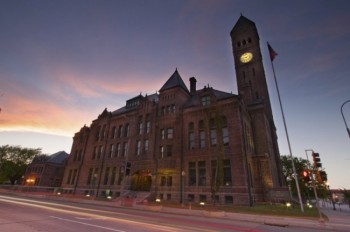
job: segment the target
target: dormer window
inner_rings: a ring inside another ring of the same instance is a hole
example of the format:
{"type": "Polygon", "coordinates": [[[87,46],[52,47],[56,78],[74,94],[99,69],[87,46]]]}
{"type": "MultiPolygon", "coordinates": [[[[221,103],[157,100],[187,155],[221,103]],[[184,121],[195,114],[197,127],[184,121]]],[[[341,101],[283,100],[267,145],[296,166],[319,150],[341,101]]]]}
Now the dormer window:
{"type": "Polygon", "coordinates": [[[201,98],[202,106],[204,106],[210,105],[210,96],[204,96],[201,98]]]}

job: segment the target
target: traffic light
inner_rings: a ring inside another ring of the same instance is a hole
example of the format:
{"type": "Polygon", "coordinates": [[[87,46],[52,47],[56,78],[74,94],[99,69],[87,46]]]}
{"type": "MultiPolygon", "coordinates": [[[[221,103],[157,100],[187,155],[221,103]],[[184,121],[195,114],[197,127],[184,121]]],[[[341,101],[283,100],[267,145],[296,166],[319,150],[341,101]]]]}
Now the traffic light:
{"type": "Polygon", "coordinates": [[[322,167],[322,163],[320,161],[319,153],[314,153],[313,151],[312,156],[313,156],[314,168],[320,168],[322,167]]]}
{"type": "Polygon", "coordinates": [[[308,170],[303,170],[302,175],[302,177],[305,183],[308,183],[310,180],[310,178],[308,170]]]}
{"type": "Polygon", "coordinates": [[[319,171],[320,179],[321,177],[322,182],[327,182],[328,178],[327,180],[327,173],[324,171],[319,171]]]}

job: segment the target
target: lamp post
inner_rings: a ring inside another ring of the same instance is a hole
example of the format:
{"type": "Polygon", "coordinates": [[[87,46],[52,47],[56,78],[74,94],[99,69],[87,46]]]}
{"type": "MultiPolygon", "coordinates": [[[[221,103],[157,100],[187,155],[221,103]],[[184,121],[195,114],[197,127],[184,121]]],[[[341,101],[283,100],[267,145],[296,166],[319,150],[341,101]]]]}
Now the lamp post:
{"type": "Polygon", "coordinates": [[[350,100],[348,100],[344,102],[341,107],[341,112],[346,128],[349,136],[350,138],[350,129],[349,129],[346,121],[343,113],[343,107],[346,103],[350,102],[350,100]]]}
{"type": "Polygon", "coordinates": [[[184,205],[184,192],[185,192],[184,188],[185,182],[185,177],[186,173],[187,172],[183,171],[181,173],[182,178],[181,179],[182,184],[181,191],[182,189],[181,197],[181,201],[183,207],[184,205]]]}
{"type": "Polygon", "coordinates": [[[333,206],[333,210],[335,211],[336,210],[335,205],[335,204],[332,193],[330,189],[330,184],[327,182],[326,184],[329,192],[331,201],[333,206]]]}

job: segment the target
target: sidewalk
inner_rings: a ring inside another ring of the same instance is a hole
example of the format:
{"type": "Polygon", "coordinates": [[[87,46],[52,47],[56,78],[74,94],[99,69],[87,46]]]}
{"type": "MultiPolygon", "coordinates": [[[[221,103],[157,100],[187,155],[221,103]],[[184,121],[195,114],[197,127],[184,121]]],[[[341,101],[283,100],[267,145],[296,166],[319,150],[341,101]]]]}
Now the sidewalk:
{"type": "Polygon", "coordinates": [[[348,205],[340,204],[341,205],[336,204],[335,206],[336,210],[334,210],[332,205],[330,205],[324,206],[320,208],[320,211],[328,217],[328,222],[326,222],[327,226],[331,228],[338,229],[346,231],[350,231],[350,209],[348,205]]]}

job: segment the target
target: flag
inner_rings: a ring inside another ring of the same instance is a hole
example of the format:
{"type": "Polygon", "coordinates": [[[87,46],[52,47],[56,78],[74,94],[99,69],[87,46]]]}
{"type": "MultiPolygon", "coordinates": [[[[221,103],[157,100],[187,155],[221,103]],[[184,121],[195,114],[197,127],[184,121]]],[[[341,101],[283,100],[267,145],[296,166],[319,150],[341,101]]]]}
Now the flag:
{"type": "Polygon", "coordinates": [[[267,43],[270,57],[271,62],[272,61],[273,61],[278,54],[274,51],[268,42],[267,43]]]}

